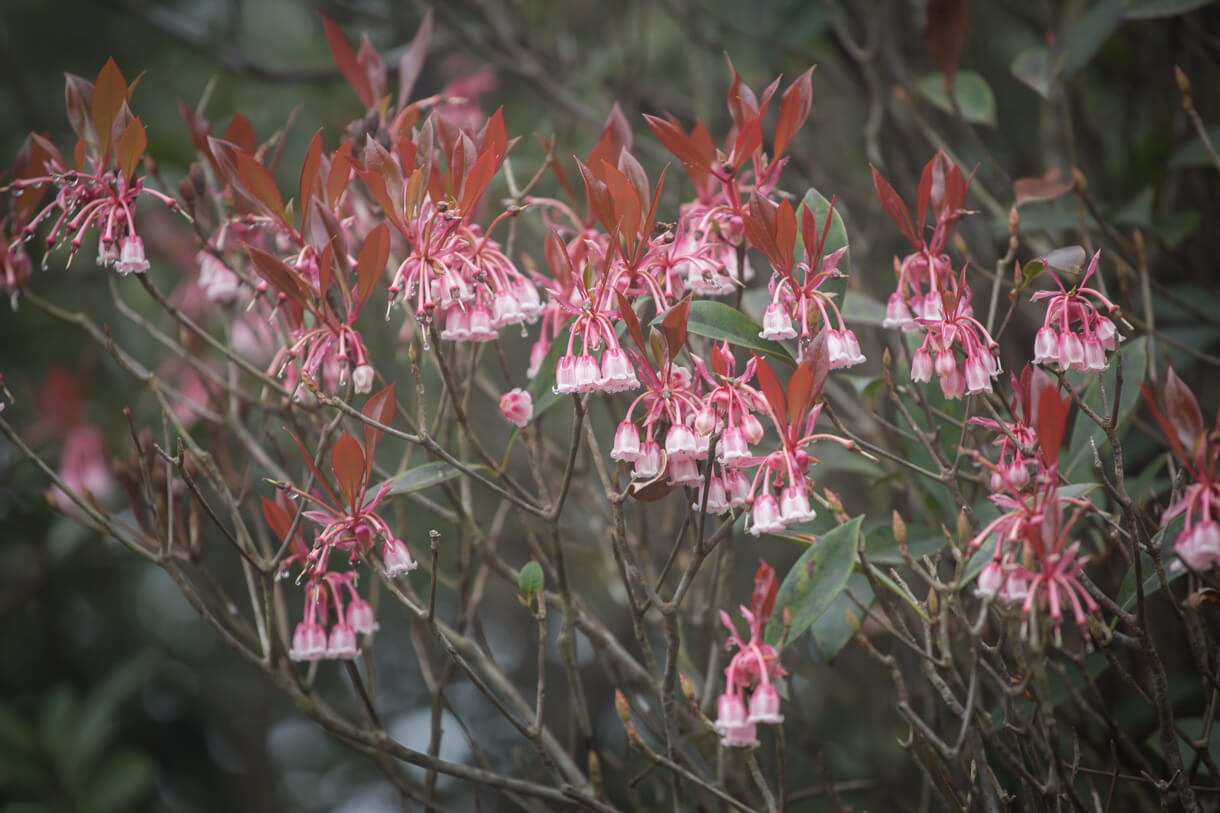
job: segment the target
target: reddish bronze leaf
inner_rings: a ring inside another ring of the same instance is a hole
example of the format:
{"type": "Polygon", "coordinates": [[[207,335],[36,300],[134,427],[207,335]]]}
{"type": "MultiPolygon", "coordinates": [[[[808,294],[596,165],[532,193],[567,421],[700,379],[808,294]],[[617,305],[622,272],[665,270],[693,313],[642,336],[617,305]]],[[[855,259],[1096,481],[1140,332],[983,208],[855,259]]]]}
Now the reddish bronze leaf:
{"type": "Polygon", "coordinates": [[[773,143],[773,158],[778,158],[783,155],[792,138],[805,122],[811,112],[812,96],[811,75],[815,67],[811,67],[793,82],[781,97],[781,107],[773,143]]]}
{"type": "Polygon", "coordinates": [[[357,263],[358,279],[356,298],[360,307],[365,304],[383,275],[390,249],[390,238],[388,226],[383,222],[370,231],[359,254],[357,263]]]}
{"type": "Polygon", "coordinates": [[[924,35],[924,42],[935,63],[944,76],[946,88],[951,89],[959,62],[967,28],[966,0],[930,0],[927,7],[924,35]]]}
{"type": "Polygon", "coordinates": [[[346,505],[356,508],[361,494],[364,479],[365,463],[364,455],[358,442],[348,432],[343,432],[332,449],[332,468],[346,505]]]}
{"type": "Polygon", "coordinates": [[[119,158],[120,170],[123,177],[130,179],[132,178],[147,147],[147,137],[144,126],[138,119],[133,119],[126,127],[119,141],[119,158]]]}

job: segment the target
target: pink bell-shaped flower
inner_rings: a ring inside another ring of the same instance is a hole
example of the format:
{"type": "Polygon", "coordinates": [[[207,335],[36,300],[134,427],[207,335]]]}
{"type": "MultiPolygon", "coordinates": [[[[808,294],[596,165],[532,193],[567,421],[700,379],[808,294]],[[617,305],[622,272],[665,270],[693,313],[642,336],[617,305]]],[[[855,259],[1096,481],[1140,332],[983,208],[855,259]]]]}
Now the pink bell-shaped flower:
{"type": "Polygon", "coordinates": [[[768,683],[755,688],[750,700],[748,722],[752,724],[760,723],[779,724],[783,722],[783,716],[780,712],[780,695],[773,684],[768,683]]]}
{"type": "Polygon", "coordinates": [[[417,566],[405,544],[401,540],[393,539],[385,542],[383,546],[383,558],[387,577],[392,578],[414,570],[417,566]]]}
{"type": "Polygon", "coordinates": [[[347,608],[347,622],[356,633],[367,635],[378,629],[372,606],[368,602],[357,597],[352,599],[347,608]]]}
{"type": "Polygon", "coordinates": [[[332,629],[330,635],[326,653],[326,657],[338,659],[351,659],[356,657],[358,650],[355,631],[352,626],[344,622],[339,622],[332,629]]]}
{"type": "Polygon", "coordinates": [[[613,446],[609,455],[613,460],[628,461],[635,461],[640,451],[640,440],[638,430],[634,424],[629,421],[624,420],[617,427],[613,446]]]}
{"type": "Polygon", "coordinates": [[[302,622],[297,625],[294,631],[292,646],[289,653],[290,658],[295,661],[310,661],[319,660],[325,657],[328,649],[326,631],[321,625],[314,623],[302,622]]]}
{"type": "Polygon", "coordinates": [[[783,531],[786,527],[782,518],[779,504],[773,495],[764,493],[755,499],[752,512],[750,533],[755,536],[759,536],[763,533],[777,533],[783,531]]]}

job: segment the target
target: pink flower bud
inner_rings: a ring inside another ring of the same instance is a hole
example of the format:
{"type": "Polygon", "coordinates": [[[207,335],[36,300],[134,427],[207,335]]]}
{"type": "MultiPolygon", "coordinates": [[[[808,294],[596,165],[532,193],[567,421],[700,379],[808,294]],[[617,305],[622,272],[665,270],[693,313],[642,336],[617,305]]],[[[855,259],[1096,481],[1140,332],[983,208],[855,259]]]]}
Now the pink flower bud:
{"type": "Polygon", "coordinates": [[[615,435],[614,444],[610,453],[610,457],[615,460],[628,461],[635,461],[640,451],[640,442],[638,430],[634,424],[625,420],[618,425],[615,435]]]}
{"type": "Polygon", "coordinates": [[[363,364],[356,367],[352,373],[352,379],[355,393],[360,394],[366,394],[371,391],[371,387],[373,383],[375,375],[374,368],[367,364],[363,364]]]}
{"type": "Polygon", "coordinates": [[[519,427],[523,427],[529,422],[533,415],[533,408],[532,399],[529,393],[519,388],[515,388],[502,396],[499,403],[500,411],[508,421],[519,427]]]}
{"type": "Polygon", "coordinates": [[[740,424],[746,441],[752,445],[759,443],[763,438],[764,430],[760,421],[752,414],[746,414],[741,419],[740,424]]]}
{"type": "Polygon", "coordinates": [[[783,716],[780,712],[780,696],[774,685],[768,683],[755,688],[750,700],[748,722],[752,724],[762,723],[773,724],[782,724],[783,716]]]}
{"type": "Polygon", "coordinates": [[[702,407],[697,413],[693,425],[694,431],[701,437],[706,438],[714,432],[718,419],[715,410],[710,403],[702,407]]]}

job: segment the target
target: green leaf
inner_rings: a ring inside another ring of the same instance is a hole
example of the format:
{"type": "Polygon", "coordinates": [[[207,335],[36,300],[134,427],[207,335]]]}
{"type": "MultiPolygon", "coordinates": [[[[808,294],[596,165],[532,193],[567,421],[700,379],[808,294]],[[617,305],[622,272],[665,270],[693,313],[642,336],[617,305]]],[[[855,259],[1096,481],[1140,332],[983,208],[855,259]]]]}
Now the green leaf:
{"type": "MultiPolygon", "coordinates": [[[[971,71],[958,71],[954,79],[954,94],[963,117],[969,122],[992,126],[996,125],[996,100],[990,87],[980,74],[971,71]]],[[[945,90],[943,74],[938,72],[918,80],[915,85],[916,90],[936,107],[948,113],[953,113],[953,105],[945,90]]]]}
{"type": "Polygon", "coordinates": [[[527,603],[533,600],[544,588],[544,572],[537,561],[532,560],[520,569],[518,584],[520,595],[527,603]]]}
{"type": "MultiPolygon", "coordinates": [[[[1164,546],[1168,542],[1163,554],[1163,565],[1167,582],[1171,583],[1188,572],[1184,564],[1172,554],[1174,544],[1184,528],[1185,516],[1179,516],[1158,531],[1154,538],[1155,543],[1164,546]]],[[[1130,567],[1127,572],[1115,598],[1116,603],[1125,610],[1132,610],[1136,605],[1138,598],[1136,586],[1136,567],[1130,567]]],[[[1141,553],[1141,565],[1144,576],[1144,595],[1148,596],[1160,590],[1162,586],[1153,562],[1147,554],[1141,553]]]]}
{"type": "Polygon", "coordinates": [[[50,691],[43,702],[40,731],[43,742],[48,751],[58,758],[67,744],[77,718],[78,702],[72,690],[67,685],[59,685],[50,691]]]}
{"type": "Polygon", "coordinates": [[[1124,19],[1146,19],[1168,17],[1184,14],[1212,3],[1215,0],[1125,0],[1123,15],[1124,19]]]}
{"type": "Polygon", "coordinates": [[[108,740],[116,722],[119,706],[144,685],[156,669],[157,657],[149,650],[127,661],[109,673],[103,682],[89,693],[75,722],[75,732],[67,746],[63,760],[65,773],[80,775],[85,767],[97,757],[108,740]]]}
{"type": "Polygon", "coordinates": [[[1049,98],[1050,88],[1060,68],[1056,63],[1056,55],[1046,48],[1041,47],[1024,51],[1015,58],[1010,69],[1014,77],[1044,98],[1049,98]]]}
{"type": "Polygon", "coordinates": [[[886,305],[866,294],[853,291],[852,296],[841,305],[840,310],[844,320],[850,323],[879,327],[886,318],[886,305]]]}
{"type": "Polygon", "coordinates": [[[852,572],[863,517],[859,516],[846,524],[838,527],[823,536],[806,550],[793,566],[779,587],[773,613],[764,633],[764,641],[777,646],[783,633],[783,611],[786,607],[792,615],[792,624],[786,644],[791,644],[821,616],[844,589],[852,572]]]}
{"type": "MultiPolygon", "coordinates": [[[[836,205],[827,236],[824,241],[823,254],[828,255],[842,248],[850,246],[840,207],[836,205]]],[[[823,228],[831,203],[816,190],[811,188],[805,193],[801,205],[811,211],[819,231],[823,228]]],[[[802,257],[804,253],[803,237],[798,229],[803,217],[798,208],[797,215],[798,231],[796,241],[796,256],[802,257]]],[[[851,251],[849,247],[839,262],[839,269],[845,276],[850,274],[851,251]]],[[[825,283],[822,290],[826,290],[825,283]]]]}
{"type": "Polygon", "coordinates": [[[851,639],[854,633],[846,613],[851,612],[858,622],[862,619],[862,611],[858,604],[848,594],[848,590],[867,607],[871,607],[875,597],[867,578],[863,573],[852,573],[847,582],[844,590],[839,593],[822,614],[810,627],[809,652],[814,661],[827,662],[833,659],[851,639]]]}
{"type": "Polygon", "coordinates": [[[110,813],[129,808],[149,790],[155,777],[155,767],[147,756],[133,752],[120,752],[105,762],[94,779],[82,794],[83,803],[80,809],[85,813],[110,813]]]}
{"type": "Polygon", "coordinates": [[[1123,17],[1123,0],[1102,0],[1094,5],[1074,23],[1062,39],[1063,57],[1063,76],[1069,76],[1087,64],[1096,54],[1117,28],[1123,17]]]}
{"type": "MultiPolygon", "coordinates": [[[[386,496],[397,496],[416,492],[460,477],[464,473],[446,461],[434,461],[418,466],[390,479],[391,486],[386,496]]],[[[490,471],[488,467],[482,464],[466,464],[468,469],[490,471]]]]}
{"type": "MultiPolygon", "coordinates": [[[[1174,153],[1170,160],[1170,166],[1175,167],[1213,166],[1212,158],[1208,153],[1201,138],[1194,134],[1192,139],[1174,153]]],[[[1220,125],[1206,128],[1207,137],[1214,147],[1220,144],[1220,125]]]]}
{"type": "MultiPolygon", "coordinates": [[[[760,338],[761,327],[744,314],[725,303],[713,300],[699,300],[691,302],[687,327],[688,332],[717,341],[726,341],[733,345],[760,353],[794,367],[796,362],[780,343],[760,338]]],[[[663,313],[652,321],[651,325],[660,325],[663,313]]]]}

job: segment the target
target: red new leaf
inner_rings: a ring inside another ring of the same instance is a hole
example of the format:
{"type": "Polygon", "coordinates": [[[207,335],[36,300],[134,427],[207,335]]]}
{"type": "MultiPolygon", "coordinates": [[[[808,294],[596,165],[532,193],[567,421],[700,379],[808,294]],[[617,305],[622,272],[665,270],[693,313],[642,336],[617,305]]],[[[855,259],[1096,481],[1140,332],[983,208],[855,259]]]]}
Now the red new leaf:
{"type": "Polygon", "coordinates": [[[756,354],[752,354],[756,364],[756,376],[760,387],[772,411],[778,425],[784,427],[788,426],[788,416],[784,391],[775,373],[767,362],[756,354]]]}
{"type": "Polygon", "coordinates": [[[240,178],[252,201],[262,206],[274,216],[282,220],[287,220],[280,192],[269,170],[245,152],[239,152],[234,155],[236,161],[240,178]]]}
{"type": "Polygon", "coordinates": [[[811,75],[815,67],[811,67],[802,74],[785,91],[781,98],[781,106],[773,143],[773,158],[778,158],[783,155],[792,138],[804,123],[811,111],[812,97],[811,75]]]}
{"type": "Polygon", "coordinates": [[[262,512],[266,522],[281,543],[287,540],[291,529],[292,521],[279,505],[265,497],[261,497],[262,512]]]}
{"type": "Polygon", "coordinates": [[[303,164],[299,184],[299,199],[298,206],[303,216],[308,210],[309,204],[312,198],[320,170],[322,157],[322,150],[321,129],[315,133],[308,149],[303,164]]]}
{"type": "Polygon", "coordinates": [[[360,306],[364,305],[382,277],[389,254],[390,246],[390,238],[388,226],[383,222],[370,231],[358,256],[358,269],[357,300],[360,306]]]}
{"type": "Polygon", "coordinates": [[[687,327],[692,294],[688,294],[681,301],[670,309],[662,320],[662,326],[666,334],[668,345],[669,358],[674,359],[685,343],[687,336],[687,327]]]}
{"type": "Polygon", "coordinates": [[[621,292],[615,290],[616,297],[620,314],[633,340],[639,348],[641,353],[646,355],[647,351],[640,323],[630,304],[621,292]]]}
{"type": "Polygon", "coordinates": [[[410,44],[400,57],[398,69],[399,73],[398,108],[403,108],[410,97],[425,60],[433,28],[433,22],[432,11],[429,9],[410,44]]]}
{"type": "Polygon", "coordinates": [[[1048,465],[1055,465],[1058,459],[1066,429],[1071,400],[1070,394],[1061,398],[1053,387],[1046,387],[1039,398],[1037,409],[1038,417],[1037,432],[1041,451],[1044,459],[1048,465]]]}
{"type": "Polygon", "coordinates": [[[1165,414],[1184,449],[1193,456],[1199,441],[1205,430],[1202,414],[1195,396],[1170,366],[1166,376],[1162,398],[1165,408],[1165,414]]]}
{"type": "Polygon", "coordinates": [[[253,262],[255,271],[274,288],[302,307],[308,306],[307,287],[289,267],[276,257],[256,247],[247,245],[246,250],[253,262]]]}
{"type": "Polygon", "coordinates": [[[355,508],[361,492],[365,467],[365,459],[359,444],[349,433],[343,432],[332,449],[332,467],[342,494],[347,505],[355,508]]]}
{"type": "Polygon", "coordinates": [[[119,141],[119,158],[120,170],[123,177],[128,179],[132,178],[147,147],[147,137],[144,126],[138,119],[133,119],[125,128],[119,141]]]}
{"type": "MultiPolygon", "coordinates": [[[[387,427],[392,424],[396,407],[395,384],[391,384],[373,395],[367,400],[361,411],[364,417],[387,427]]],[[[365,480],[367,481],[373,463],[376,446],[383,435],[385,431],[365,423],[363,430],[366,461],[365,466],[365,480]]]]}
{"type": "Polygon", "coordinates": [[[318,13],[325,29],[325,34],[335,62],[367,110],[375,106],[377,101],[369,82],[368,77],[339,27],[325,16],[318,13]]]}
{"type": "Polygon", "coordinates": [[[91,114],[96,133],[100,141],[100,152],[104,155],[109,152],[111,145],[111,129],[114,121],[127,98],[128,85],[112,57],[106,63],[99,73],[94,86],[91,101],[91,114]]]}
{"type": "Polygon", "coordinates": [[[886,212],[899,227],[912,245],[918,248],[920,244],[915,232],[908,209],[893,188],[876,169],[871,166],[875,190],[879,200],[886,212]]]}
{"type": "Polygon", "coordinates": [[[967,21],[966,4],[965,0],[930,0],[927,7],[924,35],[924,42],[934,61],[944,76],[946,88],[952,88],[955,74],[959,63],[966,32],[967,21]]]}
{"type": "Polygon", "coordinates": [[[761,629],[766,623],[773,611],[778,589],[778,581],[774,569],[767,563],[760,559],[760,566],[755,575],[754,582],[754,589],[751,605],[751,611],[754,617],[754,623],[757,628],[761,629]]]}

